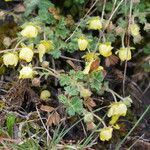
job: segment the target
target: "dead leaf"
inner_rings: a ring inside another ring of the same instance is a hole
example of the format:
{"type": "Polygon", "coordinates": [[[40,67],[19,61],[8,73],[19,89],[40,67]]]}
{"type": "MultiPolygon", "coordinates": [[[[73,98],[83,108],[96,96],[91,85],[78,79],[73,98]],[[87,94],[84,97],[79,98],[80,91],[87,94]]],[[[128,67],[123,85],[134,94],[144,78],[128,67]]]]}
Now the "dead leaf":
{"type": "Polygon", "coordinates": [[[46,105],[41,105],[40,109],[43,111],[50,112],[51,112],[55,109],[53,107],[46,105]]]}
{"type": "Polygon", "coordinates": [[[86,124],[87,130],[92,130],[96,128],[96,126],[93,122],[89,122],[87,123],[86,124]]]}
{"type": "Polygon", "coordinates": [[[97,59],[93,61],[90,67],[90,71],[88,72],[91,72],[98,69],[98,68],[100,64],[100,59],[98,57],[97,59]]]}
{"type": "Polygon", "coordinates": [[[55,111],[55,112],[49,115],[46,123],[47,126],[52,126],[52,124],[57,125],[59,124],[60,120],[61,119],[59,114],[55,111]]]}
{"type": "Polygon", "coordinates": [[[87,98],[89,99],[84,100],[84,104],[87,108],[88,106],[89,111],[90,110],[94,107],[97,105],[96,104],[92,98],[87,98]]]}
{"type": "Polygon", "coordinates": [[[19,4],[15,6],[17,7],[14,8],[14,11],[18,13],[22,13],[25,12],[25,6],[23,4],[19,4]]]}
{"type": "Polygon", "coordinates": [[[105,59],[105,65],[108,67],[112,65],[113,65],[117,64],[119,59],[118,58],[117,56],[113,55],[110,56],[105,59]]]}

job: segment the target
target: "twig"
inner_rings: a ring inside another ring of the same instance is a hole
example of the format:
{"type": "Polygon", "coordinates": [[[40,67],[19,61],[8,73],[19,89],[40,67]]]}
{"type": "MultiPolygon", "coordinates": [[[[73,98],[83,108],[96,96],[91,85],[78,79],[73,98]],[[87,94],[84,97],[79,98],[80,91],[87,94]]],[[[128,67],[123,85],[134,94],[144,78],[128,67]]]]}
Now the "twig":
{"type": "Polygon", "coordinates": [[[2,53],[14,51],[20,50],[22,48],[18,48],[14,49],[15,48],[12,49],[0,50],[0,55],[2,53]]]}
{"type": "Polygon", "coordinates": [[[79,62],[84,62],[84,61],[77,59],[64,56],[60,56],[60,58],[66,59],[79,62]]]}
{"type": "MultiPolygon", "coordinates": [[[[127,64],[128,60],[126,60],[125,63],[124,71],[123,80],[123,96],[125,96],[125,86],[126,76],[127,68],[127,64]]],[[[131,0],[130,3],[130,9],[129,16],[128,29],[128,33],[129,31],[130,27],[130,23],[132,15],[132,14],[133,0],[131,0]]],[[[130,35],[128,34],[128,39],[127,48],[129,48],[130,40],[130,35]]],[[[128,55],[128,49],[127,51],[127,57],[128,55]]]]}
{"type": "Polygon", "coordinates": [[[78,24],[73,32],[65,41],[66,42],[68,42],[72,37],[75,33],[82,22],[87,16],[90,12],[92,9],[96,4],[99,0],[96,0],[93,4],[89,9],[88,11],[82,19],[78,24]]]}
{"type": "Polygon", "coordinates": [[[38,109],[36,105],[36,109],[39,117],[44,128],[46,132],[48,137],[50,138],[48,139],[52,139],[47,128],[46,127],[42,119],[38,109]]]}

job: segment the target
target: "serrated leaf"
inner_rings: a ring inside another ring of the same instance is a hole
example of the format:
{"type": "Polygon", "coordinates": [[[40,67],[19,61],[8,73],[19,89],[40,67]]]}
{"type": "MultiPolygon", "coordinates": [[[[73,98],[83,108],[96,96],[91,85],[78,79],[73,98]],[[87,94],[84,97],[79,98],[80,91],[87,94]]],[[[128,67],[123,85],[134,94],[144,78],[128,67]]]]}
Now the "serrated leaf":
{"type": "Polygon", "coordinates": [[[68,86],[64,88],[67,95],[68,94],[69,96],[73,96],[78,95],[79,91],[78,92],[77,86],[68,86]]]}
{"type": "Polygon", "coordinates": [[[24,0],[24,4],[26,8],[25,13],[24,12],[25,17],[28,17],[32,12],[39,4],[40,0],[24,0]]]}
{"type": "Polygon", "coordinates": [[[62,94],[58,96],[59,101],[61,102],[66,106],[70,105],[68,104],[68,100],[66,96],[62,94]]]}
{"type": "Polygon", "coordinates": [[[83,104],[80,98],[78,97],[73,97],[71,100],[71,104],[69,108],[68,109],[68,113],[71,117],[72,116],[76,114],[74,113],[81,114],[83,109],[83,104]]]}
{"type": "Polygon", "coordinates": [[[52,58],[58,59],[61,55],[61,51],[57,49],[53,50],[49,53],[54,57],[52,58]]]}
{"type": "Polygon", "coordinates": [[[60,76],[60,85],[62,86],[69,85],[71,81],[71,78],[67,75],[64,74],[60,76]]]}

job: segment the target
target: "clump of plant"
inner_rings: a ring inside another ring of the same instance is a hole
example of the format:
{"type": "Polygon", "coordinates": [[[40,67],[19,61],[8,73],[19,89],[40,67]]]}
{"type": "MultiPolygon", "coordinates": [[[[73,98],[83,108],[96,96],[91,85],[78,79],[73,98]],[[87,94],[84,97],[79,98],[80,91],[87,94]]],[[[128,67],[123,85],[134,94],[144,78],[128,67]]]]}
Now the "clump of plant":
{"type": "MultiPolygon", "coordinates": [[[[90,15],[88,14],[76,24],[73,16],[61,14],[61,9],[56,7],[50,0],[34,1],[29,4],[29,0],[25,0],[24,3],[26,7],[26,10],[24,14],[25,22],[21,27],[21,31],[18,34],[17,42],[16,46],[9,50],[4,51],[3,57],[3,64],[7,67],[15,67],[19,79],[30,79],[35,86],[40,86],[40,79],[43,77],[46,82],[48,81],[48,76],[55,78],[61,88],[58,93],[57,97],[60,103],[62,103],[67,115],[70,117],[77,115],[82,116],[88,130],[94,130],[95,132],[99,132],[100,141],[108,141],[112,138],[113,132],[115,129],[119,130],[120,128],[118,121],[120,117],[125,117],[132,102],[130,96],[121,96],[109,88],[109,83],[105,78],[107,74],[107,68],[115,65],[119,65],[119,62],[127,64],[128,61],[132,60],[133,55],[136,50],[136,44],[142,40],[140,25],[138,24],[143,24],[147,25],[146,17],[140,18],[141,13],[136,11],[139,2],[133,2],[126,4],[125,11],[123,7],[123,0],[114,4],[112,8],[111,15],[104,14],[104,10],[109,13],[112,4],[109,3],[103,4],[103,10],[101,6],[97,6],[98,9],[103,15],[90,15]],[[81,70],[77,69],[75,70],[63,68],[63,71],[51,67],[52,65],[51,59],[56,60],[65,58],[74,61],[81,62],[81,60],[64,56],[64,55],[69,53],[72,57],[74,53],[79,53],[80,59],[82,60],[81,70]],[[94,109],[97,105],[93,98],[94,97],[100,97],[108,93],[112,94],[114,102],[111,101],[104,109],[107,119],[103,119],[103,117],[97,115],[94,111],[94,109]],[[117,18],[115,15],[117,9],[121,17],[117,18]],[[125,17],[129,12],[129,23],[125,17]],[[115,22],[112,21],[113,16],[117,21],[115,22]],[[32,16],[32,12],[36,13],[35,17],[32,16]],[[100,122],[103,127],[96,125],[100,122]],[[134,43],[130,44],[130,39],[134,43]]],[[[40,87],[42,92],[39,94],[41,99],[47,102],[51,96],[51,91],[40,87]]],[[[60,117],[57,112],[49,107],[44,107],[49,113],[53,112],[52,114],[59,119],[51,122],[50,125],[57,125],[60,121],[60,117]]],[[[75,0],[70,2],[80,5],[84,4],[84,0],[80,1],[75,0]]],[[[65,0],[64,5],[70,7],[65,0]]],[[[148,53],[146,49],[144,53],[148,53]]]]}

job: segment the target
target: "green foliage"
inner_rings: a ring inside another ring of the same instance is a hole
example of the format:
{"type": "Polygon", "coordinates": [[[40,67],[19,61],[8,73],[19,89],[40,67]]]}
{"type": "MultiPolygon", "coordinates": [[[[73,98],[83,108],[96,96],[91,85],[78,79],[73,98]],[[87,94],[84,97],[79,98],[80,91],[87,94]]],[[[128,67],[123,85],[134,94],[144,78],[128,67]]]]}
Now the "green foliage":
{"type": "Polygon", "coordinates": [[[66,27],[66,24],[64,18],[62,18],[57,25],[55,30],[56,34],[56,36],[57,36],[63,39],[67,38],[68,34],[69,36],[69,31],[66,27]]]}
{"type": "Polygon", "coordinates": [[[37,8],[38,8],[38,17],[37,17],[41,22],[46,23],[53,23],[54,19],[53,17],[48,11],[49,8],[55,6],[48,0],[41,0],[43,1],[39,0],[24,0],[24,3],[26,7],[26,10],[24,14],[26,18],[27,17],[37,8]]]}
{"type": "Polygon", "coordinates": [[[6,121],[7,131],[11,137],[13,134],[13,128],[15,123],[16,117],[16,115],[14,114],[9,114],[7,117],[6,121]]]}
{"type": "Polygon", "coordinates": [[[27,17],[31,14],[34,9],[37,8],[38,4],[39,5],[40,0],[24,0],[24,3],[26,7],[26,11],[25,11],[24,15],[27,17]]]}
{"type": "Polygon", "coordinates": [[[103,86],[102,81],[103,83],[103,77],[102,72],[93,72],[90,74],[90,78],[87,79],[87,81],[89,84],[92,90],[96,92],[98,94],[99,94],[103,93],[102,86],[103,86]]]}
{"type": "Polygon", "coordinates": [[[148,55],[150,54],[150,43],[148,43],[144,48],[144,53],[148,55]]]}
{"type": "Polygon", "coordinates": [[[59,95],[59,97],[58,97],[61,102],[63,103],[66,108],[66,110],[70,116],[74,116],[76,114],[74,113],[81,114],[83,111],[83,105],[81,99],[77,96],[75,96],[69,99],[70,98],[68,98],[64,95],[59,95]]]}
{"type": "Polygon", "coordinates": [[[61,86],[65,86],[64,89],[66,94],[68,94],[70,96],[74,96],[79,94],[80,90],[80,87],[84,84],[81,82],[81,78],[82,80],[84,76],[82,72],[80,71],[76,72],[72,70],[71,70],[68,75],[66,74],[61,75],[60,80],[60,84],[61,86]]]}

